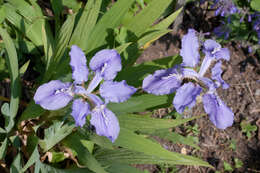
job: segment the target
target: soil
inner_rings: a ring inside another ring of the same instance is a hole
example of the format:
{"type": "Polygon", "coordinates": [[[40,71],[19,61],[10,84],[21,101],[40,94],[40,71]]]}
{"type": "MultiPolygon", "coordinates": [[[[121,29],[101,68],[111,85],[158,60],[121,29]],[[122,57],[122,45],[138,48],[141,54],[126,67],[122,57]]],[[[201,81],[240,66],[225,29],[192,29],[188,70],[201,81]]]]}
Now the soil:
{"type": "MultiPolygon", "coordinates": [[[[251,54],[239,47],[239,44],[233,42],[226,45],[222,45],[230,50],[231,57],[230,61],[223,63],[222,67],[223,71],[222,78],[231,86],[225,90],[219,88],[218,93],[221,99],[231,108],[235,115],[234,125],[224,130],[217,129],[209,120],[207,115],[190,123],[193,124],[198,124],[199,132],[198,136],[199,141],[198,144],[202,150],[195,150],[184,145],[178,145],[156,138],[165,148],[179,152],[185,149],[185,153],[198,157],[212,165],[216,169],[202,167],[182,166],[177,166],[177,172],[216,172],[214,171],[224,172],[224,161],[233,166],[233,172],[260,172],[260,85],[260,70],[259,55],[251,54]],[[259,129],[252,133],[252,137],[248,138],[242,131],[240,124],[243,120],[252,125],[256,125],[259,129]],[[235,159],[240,159],[243,163],[242,168],[235,168],[235,159]],[[235,142],[235,148],[229,147],[235,142]]],[[[162,37],[143,52],[142,56],[138,59],[138,63],[178,54],[180,50],[181,38],[185,32],[186,33],[189,28],[193,28],[200,32],[212,32],[213,28],[219,24],[219,18],[214,17],[214,11],[205,11],[205,4],[200,5],[199,7],[189,3],[185,8],[183,13],[178,20],[182,20],[180,27],[176,29],[176,25],[170,26],[174,31],[162,37]]],[[[152,165],[138,165],[138,169],[147,170],[152,173],[159,172],[160,167],[152,165]]],[[[192,110],[192,115],[198,115],[205,114],[202,103],[198,103],[192,110]]],[[[172,169],[166,169],[166,172],[170,172],[172,169]]]]}

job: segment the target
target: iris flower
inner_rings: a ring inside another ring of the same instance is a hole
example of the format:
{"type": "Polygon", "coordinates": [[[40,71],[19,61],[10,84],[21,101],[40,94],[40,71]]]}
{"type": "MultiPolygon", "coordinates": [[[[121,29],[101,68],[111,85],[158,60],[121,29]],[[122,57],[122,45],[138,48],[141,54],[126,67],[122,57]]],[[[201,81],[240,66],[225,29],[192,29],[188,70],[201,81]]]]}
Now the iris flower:
{"type": "Polygon", "coordinates": [[[86,64],[86,57],[80,48],[74,45],[73,45],[69,54],[71,58],[70,65],[72,69],[72,75],[73,83],[64,83],[58,80],[54,80],[40,86],[37,90],[34,97],[35,103],[41,105],[44,109],[51,110],[56,110],[65,107],[73,99],[72,112],[71,114],[75,121],[76,126],[82,127],[85,123],[87,115],[91,114],[90,123],[94,126],[97,134],[101,136],[105,136],[113,142],[115,141],[119,134],[120,129],[118,120],[115,114],[105,106],[110,102],[117,102],[115,103],[123,102],[130,98],[132,94],[136,93],[136,88],[130,86],[124,81],[119,82],[113,81],[117,74],[122,68],[120,55],[114,50],[105,49],[98,52],[95,55],[91,60],[89,64],[90,68],[94,74],[93,78],[86,89],[81,85],[88,81],[89,71],[86,64]],[[98,95],[91,93],[100,85],[99,93],[103,100],[98,95]],[[74,96],[78,96],[78,98],[74,100],[74,96]]]}
{"type": "Polygon", "coordinates": [[[173,101],[173,105],[178,113],[183,113],[185,107],[192,108],[196,103],[197,96],[201,94],[203,90],[207,90],[203,98],[205,112],[209,114],[210,119],[215,126],[221,129],[224,129],[232,125],[234,115],[232,111],[222,102],[217,94],[216,89],[221,85],[224,89],[228,88],[228,84],[221,78],[222,69],[221,68],[221,60],[230,60],[229,50],[221,47],[222,46],[213,40],[206,40],[203,45],[203,50],[205,57],[198,73],[189,67],[195,67],[199,62],[200,57],[199,50],[200,45],[195,30],[189,29],[187,34],[182,38],[182,47],[180,53],[183,59],[183,63],[181,65],[177,65],[172,68],[163,70],[158,70],[153,74],[146,77],[143,81],[143,88],[146,92],[157,95],[161,95],[170,94],[176,91],[173,101]],[[211,70],[212,74],[211,79],[203,76],[213,62],[217,62],[211,70]]]}

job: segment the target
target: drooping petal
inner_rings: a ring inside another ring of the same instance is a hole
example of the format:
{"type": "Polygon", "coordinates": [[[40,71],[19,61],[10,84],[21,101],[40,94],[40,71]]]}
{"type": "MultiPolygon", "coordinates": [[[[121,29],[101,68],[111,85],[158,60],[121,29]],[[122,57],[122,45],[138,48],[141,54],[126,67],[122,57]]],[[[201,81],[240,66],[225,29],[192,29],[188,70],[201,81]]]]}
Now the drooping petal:
{"type": "Polygon", "coordinates": [[[117,72],[121,71],[122,68],[120,55],[118,54],[116,50],[113,50],[105,49],[96,53],[95,55],[91,60],[89,65],[91,69],[97,73],[100,73],[103,79],[106,80],[112,80],[116,77],[117,73],[117,72]]]}
{"type": "Polygon", "coordinates": [[[86,102],[85,102],[81,99],[77,99],[73,101],[72,110],[71,114],[75,121],[76,126],[84,127],[82,126],[84,125],[86,120],[86,116],[90,114],[91,113],[89,104],[86,102]]]}
{"type": "Polygon", "coordinates": [[[220,50],[215,53],[215,57],[217,60],[222,59],[229,61],[230,59],[230,53],[228,49],[226,48],[221,48],[220,50]]]}
{"type": "Polygon", "coordinates": [[[200,77],[199,80],[207,87],[209,92],[215,92],[215,91],[218,87],[211,79],[204,77],[200,77]]]}
{"type": "Polygon", "coordinates": [[[98,107],[93,110],[91,114],[91,118],[90,122],[95,128],[97,134],[101,136],[105,136],[111,140],[113,142],[116,140],[119,134],[120,130],[119,123],[117,118],[114,114],[113,112],[106,108],[105,108],[103,104],[101,107],[98,107]]]}
{"type": "Polygon", "coordinates": [[[212,79],[216,80],[219,84],[220,85],[222,85],[222,88],[225,89],[229,88],[229,85],[223,80],[221,76],[222,72],[221,66],[222,64],[223,63],[220,62],[216,63],[214,67],[211,69],[212,75],[212,79]]]}
{"type": "Polygon", "coordinates": [[[73,96],[72,97],[73,94],[71,90],[71,84],[69,83],[62,83],[61,81],[57,80],[53,80],[40,86],[37,90],[34,96],[34,99],[35,103],[41,105],[44,109],[51,110],[56,110],[64,107],[72,100],[73,96]]]}
{"type": "Polygon", "coordinates": [[[219,99],[216,95],[212,94],[205,94],[203,97],[203,99],[204,109],[207,114],[209,114],[209,117],[211,121],[216,127],[220,129],[224,129],[230,126],[232,126],[234,119],[234,114],[229,107],[228,107],[223,103],[221,99],[219,99]]]}
{"type": "Polygon", "coordinates": [[[71,58],[70,63],[70,65],[72,69],[72,77],[74,80],[76,84],[80,84],[87,81],[88,79],[88,71],[86,63],[86,58],[83,51],[78,47],[76,45],[72,45],[71,50],[69,54],[71,58]]]}
{"type": "Polygon", "coordinates": [[[207,39],[204,43],[203,45],[204,49],[204,54],[205,52],[206,51],[211,52],[217,49],[220,49],[221,47],[221,45],[214,40],[210,39],[207,39]]]}
{"type": "Polygon", "coordinates": [[[134,94],[135,93],[137,89],[131,86],[127,85],[126,81],[124,80],[120,82],[106,81],[100,86],[100,94],[104,99],[105,97],[106,103],[111,102],[117,102],[115,103],[123,102],[130,98],[132,94],[134,94]]]}
{"type": "Polygon", "coordinates": [[[180,87],[182,81],[181,80],[182,76],[178,71],[178,67],[169,69],[165,70],[158,70],[152,75],[148,75],[143,81],[142,87],[146,92],[157,95],[161,95],[173,93],[178,87],[180,87]]]}
{"type": "Polygon", "coordinates": [[[196,35],[196,31],[193,29],[189,29],[187,34],[183,36],[182,41],[182,47],[180,53],[183,59],[183,64],[184,66],[195,67],[197,63],[198,64],[200,56],[199,53],[199,44],[198,39],[196,35]]]}
{"type": "Polygon", "coordinates": [[[173,104],[175,108],[178,113],[182,113],[187,105],[190,109],[191,108],[196,105],[196,97],[201,93],[202,89],[201,87],[193,84],[194,83],[188,82],[190,83],[186,83],[178,89],[177,90],[176,94],[173,101],[173,104]]]}

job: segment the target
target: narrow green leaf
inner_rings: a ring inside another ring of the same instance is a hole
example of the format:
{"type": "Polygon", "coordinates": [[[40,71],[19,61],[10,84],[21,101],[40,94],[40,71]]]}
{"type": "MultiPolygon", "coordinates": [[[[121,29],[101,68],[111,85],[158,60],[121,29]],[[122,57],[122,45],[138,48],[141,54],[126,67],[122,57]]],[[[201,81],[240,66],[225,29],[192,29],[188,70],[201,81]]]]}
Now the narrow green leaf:
{"type": "Polygon", "coordinates": [[[11,165],[10,172],[13,173],[19,173],[21,169],[22,165],[21,160],[21,155],[19,151],[18,155],[16,155],[11,165]]]}
{"type": "Polygon", "coordinates": [[[42,41],[44,49],[45,60],[46,66],[46,70],[47,72],[50,65],[51,60],[53,53],[54,46],[53,44],[54,42],[53,37],[49,37],[49,34],[48,36],[43,22],[42,29],[42,41]]]}
{"type": "MultiPolygon", "coordinates": [[[[11,38],[7,32],[6,31],[6,30],[0,27],[0,34],[4,42],[6,51],[7,53],[7,62],[10,75],[11,79],[11,94],[10,109],[9,107],[10,113],[10,119],[14,119],[17,113],[19,106],[19,102],[20,86],[19,71],[17,55],[15,47],[13,42],[11,38]]],[[[10,131],[11,129],[11,128],[7,130],[10,131]]]]}
{"type": "Polygon", "coordinates": [[[171,152],[163,148],[158,144],[153,142],[152,141],[147,139],[142,136],[136,134],[124,128],[122,128],[121,127],[119,136],[117,139],[114,144],[118,146],[120,146],[127,149],[139,152],[149,155],[158,157],[164,159],[172,160],[173,163],[177,165],[191,165],[202,166],[213,167],[206,162],[205,162],[197,158],[190,156],[179,154],[180,153],[171,152]]]}
{"type": "Polygon", "coordinates": [[[170,15],[166,18],[162,20],[162,21],[155,25],[151,27],[151,30],[158,30],[167,29],[174,21],[182,10],[184,8],[181,8],[179,9],[170,15]]]}
{"type": "Polygon", "coordinates": [[[20,122],[24,120],[33,119],[31,118],[36,118],[42,115],[46,110],[43,109],[43,107],[42,109],[40,105],[36,104],[35,104],[34,100],[32,100],[24,111],[19,119],[18,123],[19,122],[20,122]]]}
{"type": "Polygon", "coordinates": [[[146,172],[137,169],[133,167],[126,164],[121,164],[123,163],[119,164],[115,163],[111,165],[110,165],[109,169],[108,167],[109,172],[114,173],[148,173],[145,171],[146,172]]]}
{"type": "Polygon", "coordinates": [[[163,29],[165,30],[160,30],[150,31],[150,33],[145,35],[145,36],[140,39],[137,41],[139,49],[140,48],[146,49],[152,42],[153,42],[158,39],[162,36],[172,31],[173,30],[167,30],[163,29]]]}
{"type": "Polygon", "coordinates": [[[169,140],[170,141],[174,143],[174,144],[177,143],[188,145],[195,148],[199,150],[200,149],[198,145],[196,145],[192,139],[188,137],[185,137],[175,132],[169,132],[169,130],[167,129],[159,129],[161,130],[157,130],[152,133],[153,136],[157,136],[163,139],[169,140]]]}
{"type": "Polygon", "coordinates": [[[23,75],[26,71],[27,70],[30,63],[30,60],[28,60],[25,64],[24,63],[22,67],[20,67],[19,72],[20,76],[24,76],[23,75]]]}
{"type": "Polygon", "coordinates": [[[50,166],[46,164],[44,164],[39,161],[38,160],[37,165],[41,171],[41,173],[93,173],[93,172],[86,168],[78,169],[80,168],[66,169],[60,169],[50,166]]]}
{"type": "Polygon", "coordinates": [[[171,105],[172,99],[170,99],[170,97],[166,95],[161,96],[157,96],[149,94],[144,94],[144,95],[132,97],[128,100],[126,102],[120,103],[110,103],[108,104],[108,108],[114,112],[117,116],[128,113],[137,112],[142,112],[155,107],[163,107],[171,105]]]}
{"type": "Polygon", "coordinates": [[[106,171],[102,167],[100,164],[88,150],[81,142],[81,136],[80,136],[76,133],[75,133],[71,135],[64,140],[65,145],[72,149],[77,153],[79,161],[80,164],[85,166],[89,168],[91,170],[95,172],[102,173],[106,173],[106,171]]]}
{"type": "Polygon", "coordinates": [[[75,126],[74,124],[70,123],[65,123],[56,121],[55,123],[48,128],[44,130],[44,139],[39,141],[39,143],[44,152],[48,151],[50,149],[63,139],[70,134],[75,126]]]}
{"type": "Polygon", "coordinates": [[[164,11],[169,5],[172,1],[173,0],[159,0],[161,1],[156,0],[152,0],[144,9],[135,16],[127,23],[124,26],[130,30],[134,33],[135,33],[137,37],[141,36],[155,21],[157,19],[162,15],[164,11]]]}
{"type": "Polygon", "coordinates": [[[40,157],[40,155],[38,151],[37,144],[34,150],[29,159],[22,169],[21,172],[25,172],[28,168],[38,161],[39,161],[40,157]]]}
{"type": "Polygon", "coordinates": [[[5,8],[4,9],[2,5],[0,8],[0,25],[5,19],[6,15],[5,8]]]}
{"type": "Polygon", "coordinates": [[[89,0],[86,5],[84,9],[77,25],[73,33],[70,43],[70,45],[76,44],[78,46],[84,49],[87,47],[87,42],[85,41],[89,38],[90,34],[96,23],[99,13],[102,2],[102,0],[89,0]],[[86,38],[86,39],[82,39],[85,38],[86,38]]]}
{"type": "Polygon", "coordinates": [[[148,130],[153,131],[155,131],[159,129],[166,129],[178,126],[187,122],[201,117],[202,116],[194,116],[190,118],[182,119],[178,119],[174,120],[170,119],[164,119],[152,118],[149,116],[142,115],[128,114],[124,114],[126,115],[122,115],[118,116],[118,118],[120,123],[120,127],[123,127],[130,130],[136,131],[136,130],[140,131],[144,131],[144,132],[148,130]]]}
{"type": "Polygon", "coordinates": [[[0,148],[0,160],[4,159],[5,157],[8,145],[8,140],[6,137],[2,144],[0,148]]]}
{"type": "Polygon", "coordinates": [[[135,0],[119,0],[113,5],[109,11],[105,13],[95,26],[92,31],[90,35],[89,39],[86,40],[86,46],[88,46],[82,49],[87,53],[103,45],[105,45],[105,40],[109,33],[107,31],[115,28],[120,25],[121,21],[128,10],[131,6],[135,0]]]}

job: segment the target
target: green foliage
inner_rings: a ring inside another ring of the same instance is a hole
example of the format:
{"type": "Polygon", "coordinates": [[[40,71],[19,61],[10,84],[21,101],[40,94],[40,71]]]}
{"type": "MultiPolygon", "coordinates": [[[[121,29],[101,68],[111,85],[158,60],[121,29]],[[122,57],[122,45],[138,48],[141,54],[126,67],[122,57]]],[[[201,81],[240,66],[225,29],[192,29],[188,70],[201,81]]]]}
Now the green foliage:
{"type": "Polygon", "coordinates": [[[252,9],[256,10],[256,11],[260,12],[260,2],[257,0],[251,0],[250,4],[252,9]]]}
{"type": "Polygon", "coordinates": [[[235,168],[239,169],[240,168],[243,166],[243,162],[241,160],[237,158],[234,159],[235,163],[235,168]]]}
{"type": "Polygon", "coordinates": [[[252,124],[245,122],[247,121],[242,121],[240,124],[240,126],[242,130],[243,133],[246,133],[247,138],[250,139],[252,137],[252,133],[256,132],[257,130],[257,126],[255,125],[250,125],[252,124]]]}
{"type": "Polygon", "coordinates": [[[232,172],[233,170],[232,166],[227,162],[224,161],[224,171],[232,172]]]}

